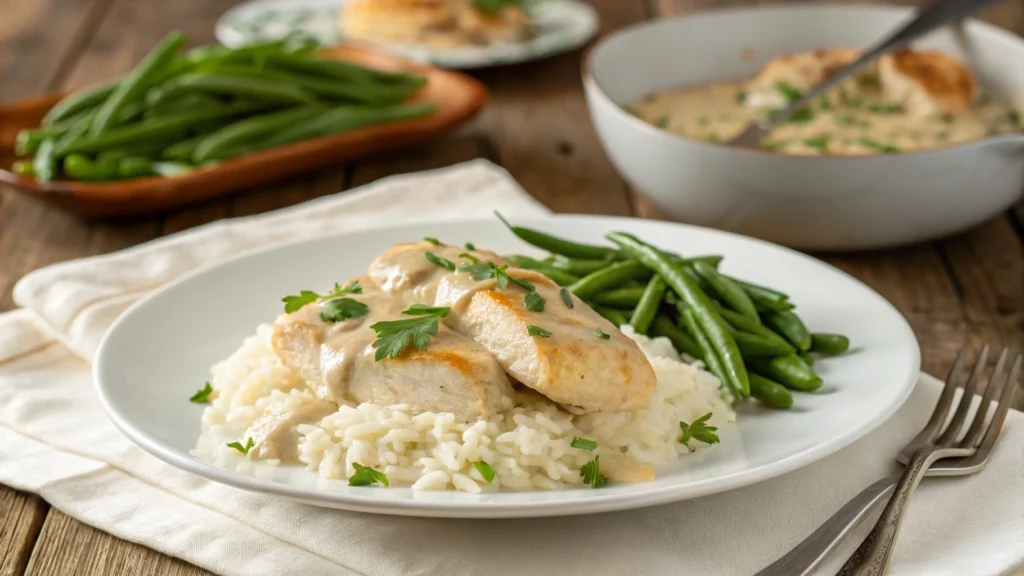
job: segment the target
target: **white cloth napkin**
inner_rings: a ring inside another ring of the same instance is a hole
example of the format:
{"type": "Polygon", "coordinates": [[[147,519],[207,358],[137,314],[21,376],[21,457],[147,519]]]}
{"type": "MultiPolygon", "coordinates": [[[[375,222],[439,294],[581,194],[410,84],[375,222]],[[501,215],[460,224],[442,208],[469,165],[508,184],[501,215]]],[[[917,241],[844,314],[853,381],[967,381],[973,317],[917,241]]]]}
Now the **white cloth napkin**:
{"type": "MultiPolygon", "coordinates": [[[[218,222],[117,253],[55,265],[27,275],[15,288],[15,299],[23,308],[0,316],[0,483],[40,494],[54,506],[80,521],[226,576],[541,574],[636,575],[687,574],[752,574],[795,544],[865,486],[896,469],[892,457],[925,421],[940,387],[933,378],[923,375],[911,398],[891,420],[861,441],[824,460],[773,480],[719,495],[643,510],[578,517],[505,521],[444,520],[389,517],[322,509],[225,487],[176,470],[135,447],[108,422],[95,395],[88,362],[105,328],[131,302],[184,272],[277,242],[416,219],[462,217],[498,209],[512,216],[546,213],[503,170],[481,160],[442,170],[386,179],[368,186],[267,215],[218,222]]],[[[1024,417],[1012,412],[1004,437],[987,470],[971,478],[926,480],[914,498],[896,556],[893,574],[1004,575],[1024,562],[1024,417]]],[[[831,574],[851,549],[849,545],[822,570],[831,574]]]]}

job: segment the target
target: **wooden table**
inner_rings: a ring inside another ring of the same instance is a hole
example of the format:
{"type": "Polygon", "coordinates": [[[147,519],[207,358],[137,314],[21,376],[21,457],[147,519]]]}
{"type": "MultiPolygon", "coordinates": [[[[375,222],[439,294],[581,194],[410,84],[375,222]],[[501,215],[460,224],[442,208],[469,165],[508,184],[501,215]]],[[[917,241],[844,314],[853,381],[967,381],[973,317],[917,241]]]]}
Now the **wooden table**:
{"type": "MultiPolygon", "coordinates": [[[[429,169],[483,156],[507,168],[526,189],[554,211],[658,217],[643,198],[633,193],[605,157],[587,116],[579,76],[580,51],[535,63],[482,71],[475,74],[493,90],[490,105],[472,125],[455,134],[428,145],[253,189],[234,197],[159,216],[115,223],[86,222],[5,190],[0,197],[0,311],[12,308],[11,287],[26,272],[54,262],[117,250],[221,218],[260,213],[357,186],[391,174],[429,169]]],[[[964,234],[936,242],[886,252],[822,257],[866,282],[895,304],[910,321],[922,345],[924,370],[941,374],[960,345],[986,343],[1024,348],[1024,204],[964,234]]],[[[40,92],[76,87],[112,77],[132,67],[160,37],[171,29],[184,29],[193,44],[213,43],[213,24],[234,0],[15,0],[5,4],[0,19],[0,102],[40,92]]],[[[0,486],[0,576],[65,574],[116,575],[165,574],[184,575],[207,574],[204,570],[108,535],[69,518],[39,498],[0,486]]],[[[602,18],[602,34],[639,21],[718,6],[764,3],[750,0],[592,0],[602,18]]],[[[985,19],[1019,33],[1024,32],[1024,0],[1009,0],[986,12],[985,19]]]]}

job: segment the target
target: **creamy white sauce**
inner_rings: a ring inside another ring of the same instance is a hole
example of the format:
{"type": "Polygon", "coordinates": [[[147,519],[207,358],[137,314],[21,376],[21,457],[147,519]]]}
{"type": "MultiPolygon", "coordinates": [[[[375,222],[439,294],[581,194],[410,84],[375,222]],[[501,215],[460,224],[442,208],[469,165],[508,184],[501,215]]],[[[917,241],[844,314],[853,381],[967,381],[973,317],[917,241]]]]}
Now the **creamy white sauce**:
{"type": "MultiPolygon", "coordinates": [[[[776,128],[761,145],[765,150],[788,155],[866,155],[930,149],[978,139],[1019,129],[1019,116],[983,95],[968,111],[924,116],[908,114],[898,106],[885,100],[877,88],[863,86],[853,94],[837,90],[827,95],[786,124],[776,128]]],[[[656,94],[630,104],[627,110],[649,123],[684,137],[713,142],[725,142],[739,134],[750,120],[766,115],[771,109],[748,105],[746,82],[729,82],[676,89],[656,94]]]]}

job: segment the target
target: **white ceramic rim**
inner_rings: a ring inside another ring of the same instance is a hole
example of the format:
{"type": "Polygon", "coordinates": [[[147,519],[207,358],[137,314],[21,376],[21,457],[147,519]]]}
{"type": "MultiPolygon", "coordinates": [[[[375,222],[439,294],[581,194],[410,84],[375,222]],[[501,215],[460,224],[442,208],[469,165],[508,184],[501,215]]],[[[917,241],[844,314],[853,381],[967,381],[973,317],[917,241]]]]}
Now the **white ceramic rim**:
{"type": "MultiPolygon", "coordinates": [[[[606,93],[597,80],[593,70],[593,61],[597,52],[608,43],[622,35],[642,33],[644,29],[672,22],[695,19],[712,15],[741,12],[790,12],[795,10],[828,12],[836,11],[876,12],[897,15],[908,15],[915,9],[901,6],[849,4],[827,4],[814,6],[796,5],[778,5],[747,7],[728,7],[669,18],[646,21],[619,29],[603,37],[587,50],[581,63],[581,73],[584,85],[594,96],[617,110],[613,113],[623,117],[635,127],[653,134],[658,134],[691,144],[714,149],[727,150],[737,154],[782,157],[796,161],[818,161],[822,158],[839,159],[846,161],[863,162],[886,158],[900,157],[961,151],[973,147],[997,143],[1004,140],[1013,141],[1021,140],[1023,132],[1003,134],[926,150],[906,151],[876,155],[855,156],[837,155],[814,156],[810,155],[784,155],[764,150],[730,147],[723,143],[715,143],[690,138],[660,129],[628,113],[606,93]]],[[[967,18],[965,24],[977,28],[1001,41],[1015,44],[1024,53],[1024,39],[1006,30],[975,18],[967,18]]]]}
{"type": "MultiPolygon", "coordinates": [[[[231,262],[259,258],[266,253],[325,239],[324,237],[285,243],[242,255],[219,264],[198,269],[172,281],[134,303],[115,320],[97,347],[92,374],[101,404],[117,428],[131,440],[157,458],[180,469],[226,485],[259,493],[271,494],[310,504],[361,512],[406,516],[458,518],[527,518],[580,515],[648,507],[720,493],[767,480],[798,469],[832,454],[860,439],[890,418],[909,397],[920,374],[920,349],[912,329],[907,321],[891,303],[864,283],[834,266],[783,246],[739,234],[698,226],[669,222],[658,222],[662,225],[685,228],[705,234],[740,238],[763,246],[788,252],[793,256],[828,268],[871,293],[900,320],[904,338],[913,343],[912,370],[893,379],[902,383],[901,394],[888,405],[846,432],[804,451],[759,467],[684,484],[649,490],[642,494],[627,493],[621,494],[597,491],[584,501],[532,502],[511,504],[458,501],[387,501],[327,491],[311,490],[264,480],[220,468],[165,446],[161,441],[134,427],[126,416],[117,411],[101,381],[102,361],[110,336],[130,314],[149,300],[218,266],[231,262]]],[[[532,220],[587,220],[627,219],[618,217],[571,214],[519,220],[527,227],[532,220]]],[[[491,219],[445,219],[443,225],[480,224],[491,219]]],[[[378,227],[373,230],[397,230],[422,223],[378,227]]],[[[345,237],[346,232],[330,236],[345,237]]]]}

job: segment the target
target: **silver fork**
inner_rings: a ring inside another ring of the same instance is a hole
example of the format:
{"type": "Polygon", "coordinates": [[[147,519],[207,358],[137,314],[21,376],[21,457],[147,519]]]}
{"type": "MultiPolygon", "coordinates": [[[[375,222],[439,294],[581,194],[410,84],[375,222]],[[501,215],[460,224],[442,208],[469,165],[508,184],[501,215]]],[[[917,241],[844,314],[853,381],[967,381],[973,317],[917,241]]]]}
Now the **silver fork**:
{"type": "MultiPolygon", "coordinates": [[[[882,501],[892,493],[905,474],[897,473],[877,481],[859,494],[789,553],[761,571],[755,576],[805,576],[831,551],[882,501]]],[[[971,474],[982,470],[987,462],[1009,408],[1021,367],[1021,357],[1017,358],[1007,378],[999,384],[998,378],[1008,360],[1008,353],[1005,349],[1001,354],[975,416],[961,445],[976,447],[971,456],[940,460],[926,468],[926,476],[953,476],[971,474]],[[986,417],[998,393],[998,402],[994,414],[986,428],[986,417]]],[[[972,397],[985,365],[988,349],[987,345],[981,351],[959,403],[959,408],[945,434],[938,437],[953,408],[954,392],[963,374],[964,350],[960,351],[947,377],[945,385],[930,419],[920,434],[908,443],[897,457],[898,462],[908,465],[922,448],[936,445],[948,435],[955,441],[957,431],[964,425],[972,397]]],[[[891,554],[899,519],[885,553],[891,554]]],[[[913,486],[920,480],[920,468],[913,486]]],[[[860,557],[856,553],[850,561],[860,557]]]]}

